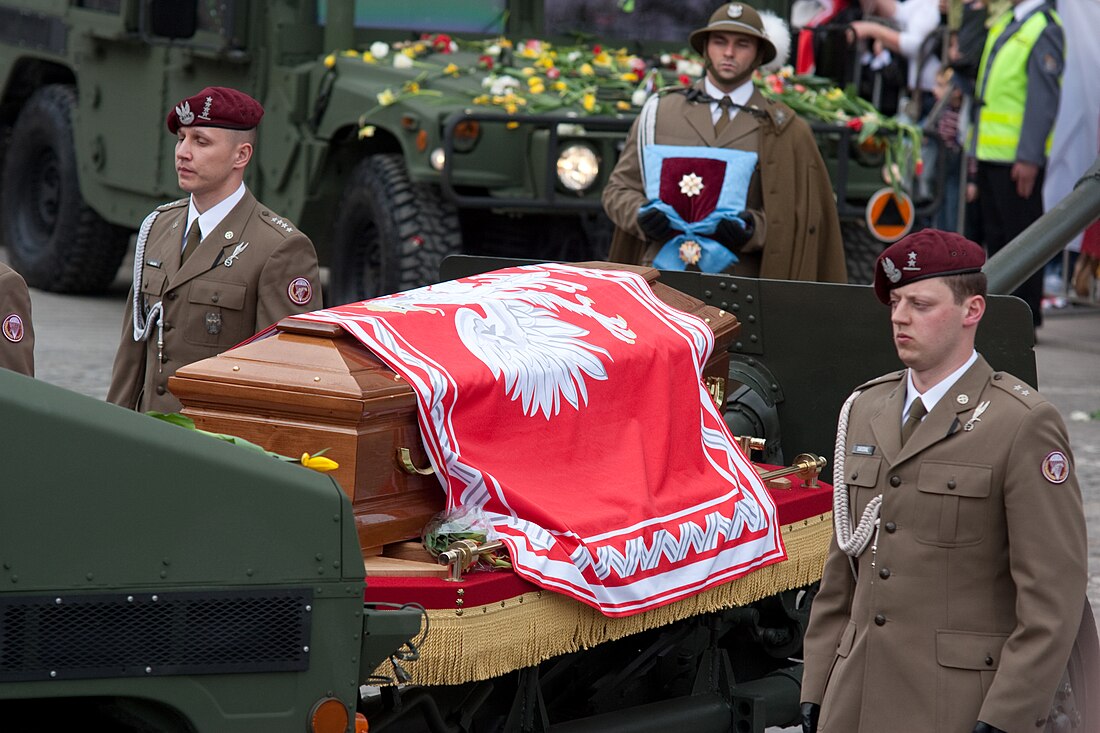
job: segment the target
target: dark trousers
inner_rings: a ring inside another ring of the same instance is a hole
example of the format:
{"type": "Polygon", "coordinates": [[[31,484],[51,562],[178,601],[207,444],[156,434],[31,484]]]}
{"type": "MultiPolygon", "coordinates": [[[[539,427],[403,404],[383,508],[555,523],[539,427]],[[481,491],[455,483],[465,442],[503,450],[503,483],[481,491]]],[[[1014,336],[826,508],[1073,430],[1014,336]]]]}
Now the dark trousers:
{"type": "MultiPolygon", "coordinates": [[[[977,181],[985,247],[991,257],[1043,214],[1042,194],[1044,169],[1040,169],[1031,196],[1025,199],[1017,194],[1015,182],[1011,178],[1011,164],[978,162],[977,181]]],[[[1041,267],[1012,293],[1026,302],[1031,309],[1035,327],[1041,325],[1042,317],[1041,303],[1043,292],[1043,271],[1041,267]]]]}

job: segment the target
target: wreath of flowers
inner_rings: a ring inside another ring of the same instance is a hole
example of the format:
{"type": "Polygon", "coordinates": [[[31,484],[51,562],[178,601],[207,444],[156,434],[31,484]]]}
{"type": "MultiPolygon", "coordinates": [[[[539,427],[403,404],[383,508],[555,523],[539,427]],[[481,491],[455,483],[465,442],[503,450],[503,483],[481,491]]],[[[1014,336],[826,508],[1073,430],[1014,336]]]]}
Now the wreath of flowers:
{"type": "MultiPolygon", "coordinates": [[[[669,85],[688,86],[704,73],[700,57],[690,52],[667,53],[648,61],[621,48],[607,48],[599,44],[556,45],[535,38],[514,42],[504,37],[474,42],[441,34],[423,34],[419,40],[390,45],[380,41],[372,43],[367,51],[350,50],[327,55],[324,66],[334,70],[338,62],[389,65],[398,69],[418,69],[418,74],[398,88],[386,88],[376,96],[379,104],[361,117],[360,137],[373,136],[374,128],[364,122],[380,109],[414,96],[455,99],[455,92],[433,89],[434,80],[481,74],[480,92],[461,99],[463,103],[498,108],[509,115],[565,110],[575,116],[624,114],[638,111],[650,95],[669,85]],[[464,59],[475,58],[474,63],[455,63],[460,51],[464,59]]],[[[772,74],[757,73],[754,80],[764,97],[782,101],[804,118],[847,127],[857,135],[856,141],[865,151],[885,152],[887,173],[897,185],[915,169],[919,174],[921,130],[913,124],[884,115],[850,89],[839,89],[830,80],[813,76],[798,76],[787,66],[772,74]]],[[[519,127],[513,120],[508,127],[519,127]]]]}

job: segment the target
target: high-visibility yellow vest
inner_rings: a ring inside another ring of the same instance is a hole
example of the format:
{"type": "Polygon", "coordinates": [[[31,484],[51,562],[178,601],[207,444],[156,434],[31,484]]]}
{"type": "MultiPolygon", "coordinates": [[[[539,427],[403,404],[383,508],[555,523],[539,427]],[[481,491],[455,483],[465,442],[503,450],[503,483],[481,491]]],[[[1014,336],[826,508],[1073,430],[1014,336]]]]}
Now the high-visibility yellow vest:
{"type": "MultiPolygon", "coordinates": [[[[1035,11],[1023,24],[999,49],[992,59],[992,65],[986,77],[986,69],[995,42],[1013,19],[1012,12],[1006,12],[990,27],[978,73],[979,86],[977,93],[982,102],[979,114],[976,156],[978,160],[987,161],[1014,162],[1022,126],[1027,94],[1027,62],[1035,43],[1048,24],[1047,13],[1035,11]]],[[[1046,141],[1046,153],[1049,157],[1053,134],[1053,128],[1046,141]]],[[[1057,14],[1050,13],[1056,23],[1061,24],[1057,14]]]]}

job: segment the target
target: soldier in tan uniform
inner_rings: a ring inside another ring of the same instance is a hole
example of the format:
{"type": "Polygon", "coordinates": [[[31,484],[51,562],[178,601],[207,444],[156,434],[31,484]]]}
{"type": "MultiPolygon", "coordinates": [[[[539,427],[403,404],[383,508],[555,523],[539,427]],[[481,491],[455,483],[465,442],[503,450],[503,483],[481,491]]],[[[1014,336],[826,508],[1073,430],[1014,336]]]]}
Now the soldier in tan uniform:
{"type": "Polygon", "coordinates": [[[1083,616],[1087,578],[1086,528],[1067,432],[1057,410],[1032,387],[1010,374],[994,371],[974,349],[975,333],[985,311],[984,253],[978,245],[954,233],[922,229],[884,250],[876,265],[874,293],[890,307],[895,346],[905,369],[861,385],[842,408],[837,443],[835,534],[807,632],[802,694],[804,731],[822,733],[1018,733],[1043,729],[1083,616]]]}
{"type": "Polygon", "coordinates": [[[31,324],[31,304],[28,289],[22,277],[8,266],[0,261],[0,343],[0,368],[4,368],[34,377],[34,362],[33,358],[34,334],[31,324]]]}
{"type": "Polygon", "coordinates": [[[168,130],[177,136],[175,163],[180,186],[190,197],[159,207],[145,220],[139,233],[132,288],[124,316],[121,341],[114,365],[107,400],[134,410],[177,411],[182,405],[167,389],[168,378],[181,366],[219,354],[287,315],[321,309],[317,256],[310,240],[293,225],[256,200],[243,183],[243,174],[253,154],[256,128],[264,111],[257,101],[237,90],[210,86],[174,107],[167,116],[168,130]]]}
{"type": "Polygon", "coordinates": [[[828,174],[809,126],[784,104],[764,99],[751,80],[754,70],[774,59],[777,52],[757,11],[745,3],[728,3],[716,9],[707,26],[691,33],[690,44],[705,60],[706,74],[690,87],[651,98],[635,122],[603,194],[603,206],[616,228],[608,258],[614,262],[650,265],[665,243],[678,233],[660,211],[641,211],[647,203],[639,148],[648,145],[696,146],[754,152],[759,158],[746,192],[746,210],[719,223],[711,238],[734,253],[738,260],[724,270],[737,275],[813,281],[847,282],[847,272],[834,194],[828,174]],[[655,117],[650,135],[646,118],[655,117]]]}

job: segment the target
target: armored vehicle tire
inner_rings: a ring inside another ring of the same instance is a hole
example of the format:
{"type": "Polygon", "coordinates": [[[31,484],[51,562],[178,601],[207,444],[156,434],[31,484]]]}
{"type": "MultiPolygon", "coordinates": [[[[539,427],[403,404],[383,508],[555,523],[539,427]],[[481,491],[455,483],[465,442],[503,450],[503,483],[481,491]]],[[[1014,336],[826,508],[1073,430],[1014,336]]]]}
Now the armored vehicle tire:
{"type": "Polygon", "coordinates": [[[841,231],[847,265],[849,283],[856,284],[870,284],[873,280],[875,263],[879,254],[884,250],[887,244],[876,239],[862,220],[841,221],[841,231]]]}
{"type": "Polygon", "coordinates": [[[399,154],[380,154],[365,158],[354,169],[344,190],[334,226],[331,282],[332,304],[352,302],[417,287],[437,280],[441,260],[461,249],[461,232],[456,208],[429,185],[413,183],[409,178],[403,159],[399,154]]]}
{"type": "Polygon", "coordinates": [[[85,293],[103,290],[113,281],[126,251],[129,235],[126,230],[106,222],[82,200],[79,186],[71,116],[76,104],[75,90],[67,85],[48,85],[35,92],[20,113],[11,135],[0,181],[0,235],[7,246],[12,265],[32,287],[55,292],[85,293]]]}

